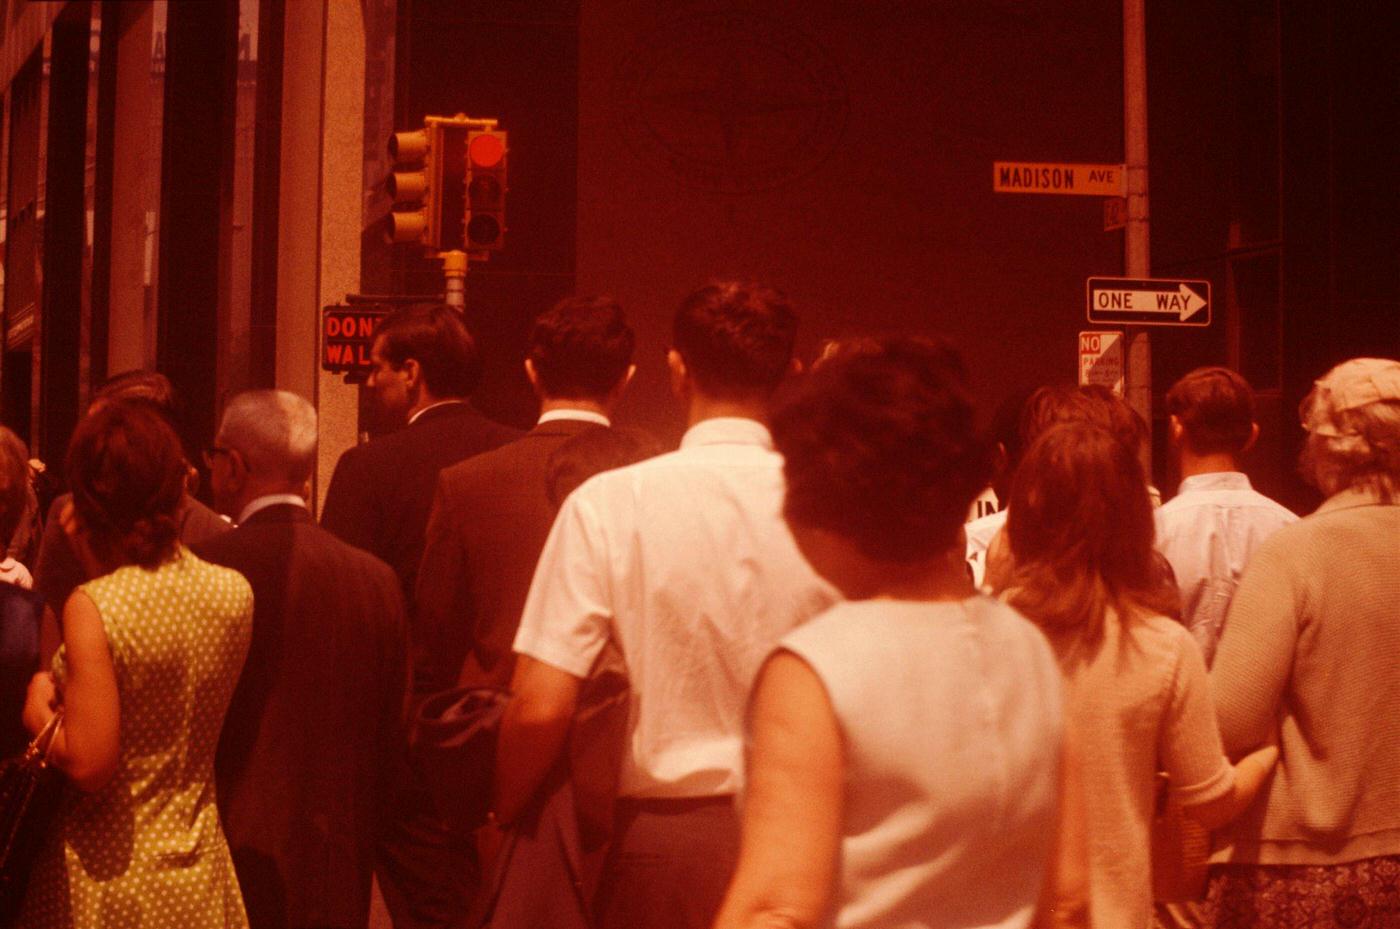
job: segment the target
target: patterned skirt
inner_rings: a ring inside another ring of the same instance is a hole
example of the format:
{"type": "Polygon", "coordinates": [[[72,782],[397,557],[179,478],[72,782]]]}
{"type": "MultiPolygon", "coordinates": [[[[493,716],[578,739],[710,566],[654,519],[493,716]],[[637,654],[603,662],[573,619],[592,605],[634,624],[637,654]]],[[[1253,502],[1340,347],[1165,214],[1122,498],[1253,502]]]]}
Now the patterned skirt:
{"type": "Polygon", "coordinates": [[[1365,859],[1338,865],[1311,866],[1225,865],[1211,868],[1207,898],[1199,904],[1204,925],[1220,929],[1400,929],[1400,855],[1365,859]]]}

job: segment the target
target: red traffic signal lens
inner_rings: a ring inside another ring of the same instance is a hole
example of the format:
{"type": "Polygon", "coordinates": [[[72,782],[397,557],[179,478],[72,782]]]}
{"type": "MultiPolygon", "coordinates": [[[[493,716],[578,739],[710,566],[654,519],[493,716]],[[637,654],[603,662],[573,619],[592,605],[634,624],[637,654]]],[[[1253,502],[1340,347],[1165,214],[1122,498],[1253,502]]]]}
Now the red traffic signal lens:
{"type": "Polygon", "coordinates": [[[505,148],[503,140],[497,135],[491,134],[482,134],[474,136],[469,144],[469,156],[472,167],[491,168],[496,166],[501,161],[505,154],[505,148]]]}

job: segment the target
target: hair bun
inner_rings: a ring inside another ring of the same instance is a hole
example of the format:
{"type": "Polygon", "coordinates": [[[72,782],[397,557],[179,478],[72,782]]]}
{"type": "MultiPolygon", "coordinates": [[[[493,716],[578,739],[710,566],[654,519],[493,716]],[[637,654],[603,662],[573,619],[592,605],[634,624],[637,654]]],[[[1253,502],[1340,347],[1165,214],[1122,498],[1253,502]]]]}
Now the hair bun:
{"type": "Polygon", "coordinates": [[[174,517],[167,514],[157,514],[137,519],[124,537],[124,547],[136,563],[147,569],[157,567],[165,558],[178,538],[179,527],[174,517]]]}

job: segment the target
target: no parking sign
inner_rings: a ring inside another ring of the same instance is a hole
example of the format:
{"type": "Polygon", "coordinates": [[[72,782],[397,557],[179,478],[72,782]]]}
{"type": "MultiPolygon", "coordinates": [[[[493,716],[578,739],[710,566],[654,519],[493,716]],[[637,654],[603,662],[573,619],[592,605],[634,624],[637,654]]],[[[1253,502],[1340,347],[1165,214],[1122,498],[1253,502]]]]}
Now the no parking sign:
{"type": "Polygon", "coordinates": [[[1081,386],[1096,385],[1105,387],[1122,397],[1124,390],[1124,359],[1123,334],[1118,331],[1088,331],[1079,333],[1079,373],[1078,382],[1081,386]]]}

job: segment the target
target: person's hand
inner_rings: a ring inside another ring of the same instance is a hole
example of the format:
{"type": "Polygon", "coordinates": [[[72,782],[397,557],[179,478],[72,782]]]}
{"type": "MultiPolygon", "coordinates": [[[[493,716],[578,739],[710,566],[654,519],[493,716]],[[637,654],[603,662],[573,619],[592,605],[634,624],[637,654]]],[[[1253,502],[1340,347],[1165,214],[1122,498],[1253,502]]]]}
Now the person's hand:
{"type": "Polygon", "coordinates": [[[22,721],[26,729],[32,734],[37,735],[54,715],[58,702],[57,687],[50,672],[39,672],[32,677],[27,692],[22,721]]]}

